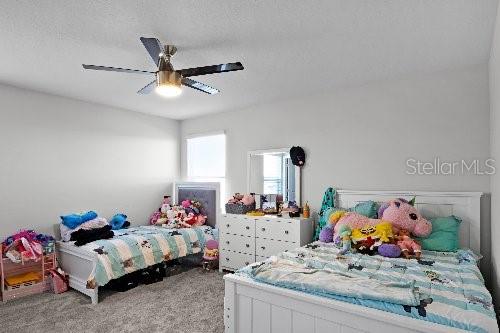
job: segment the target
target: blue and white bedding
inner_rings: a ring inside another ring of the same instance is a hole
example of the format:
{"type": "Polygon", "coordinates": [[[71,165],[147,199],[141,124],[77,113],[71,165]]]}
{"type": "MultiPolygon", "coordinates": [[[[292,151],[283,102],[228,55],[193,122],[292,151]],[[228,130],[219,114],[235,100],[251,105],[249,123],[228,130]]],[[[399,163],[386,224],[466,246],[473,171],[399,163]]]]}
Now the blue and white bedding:
{"type": "Polygon", "coordinates": [[[200,253],[204,248],[206,241],[214,238],[214,230],[209,226],[204,226],[192,228],[170,229],[154,226],[141,226],[114,231],[115,235],[112,239],[98,240],[85,245],[80,248],[95,253],[98,259],[92,273],[87,282],[87,287],[92,288],[105,285],[111,280],[155,264],[193,254],[200,253]]]}
{"type": "Polygon", "coordinates": [[[249,277],[257,281],[373,308],[448,326],[476,332],[499,332],[490,294],[485,287],[482,276],[477,266],[475,255],[469,250],[460,250],[456,252],[441,252],[423,251],[421,260],[398,258],[389,258],[351,253],[340,256],[336,247],[319,242],[272,257],[261,263],[253,264],[239,270],[236,274],[249,277]]]}

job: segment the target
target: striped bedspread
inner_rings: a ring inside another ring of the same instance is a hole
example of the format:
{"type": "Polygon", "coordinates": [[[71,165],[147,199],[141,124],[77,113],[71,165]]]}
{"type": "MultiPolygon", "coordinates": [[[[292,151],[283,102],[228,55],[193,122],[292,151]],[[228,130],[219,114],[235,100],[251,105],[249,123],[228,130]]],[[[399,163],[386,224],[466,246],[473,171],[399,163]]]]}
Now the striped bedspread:
{"type": "Polygon", "coordinates": [[[421,260],[397,258],[389,258],[350,253],[339,257],[337,248],[328,244],[317,242],[270,258],[262,263],[256,263],[241,269],[237,273],[261,282],[292,289],[381,310],[474,332],[499,332],[490,294],[486,288],[481,274],[476,264],[476,258],[470,250],[461,250],[452,253],[423,251],[421,260]],[[416,305],[412,295],[417,297],[416,305]]]}
{"type": "Polygon", "coordinates": [[[95,253],[98,259],[92,273],[87,282],[87,287],[103,286],[111,280],[152,265],[203,251],[206,241],[214,238],[212,228],[208,225],[194,228],[170,229],[154,226],[140,226],[114,231],[115,235],[112,239],[94,241],[81,247],[82,248],[95,253]]]}

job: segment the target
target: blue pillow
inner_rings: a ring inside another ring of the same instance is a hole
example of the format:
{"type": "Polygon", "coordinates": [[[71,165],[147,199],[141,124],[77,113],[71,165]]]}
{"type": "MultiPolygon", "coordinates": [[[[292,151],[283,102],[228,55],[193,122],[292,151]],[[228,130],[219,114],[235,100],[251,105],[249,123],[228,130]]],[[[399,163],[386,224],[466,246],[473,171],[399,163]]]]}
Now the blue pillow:
{"type": "Polygon", "coordinates": [[[426,250],[448,252],[456,252],[459,248],[459,229],[461,221],[460,219],[452,215],[447,217],[439,217],[431,220],[432,226],[432,232],[428,237],[419,239],[422,249],[426,250]]]}
{"type": "Polygon", "coordinates": [[[360,202],[354,206],[351,210],[352,211],[369,218],[377,218],[378,208],[379,208],[377,203],[373,201],[369,200],[369,201],[360,202]]]}
{"type": "Polygon", "coordinates": [[[83,223],[94,219],[99,215],[93,211],[89,211],[89,212],[79,215],[81,214],[71,214],[63,216],[60,216],[62,224],[71,229],[74,229],[83,223]]]}

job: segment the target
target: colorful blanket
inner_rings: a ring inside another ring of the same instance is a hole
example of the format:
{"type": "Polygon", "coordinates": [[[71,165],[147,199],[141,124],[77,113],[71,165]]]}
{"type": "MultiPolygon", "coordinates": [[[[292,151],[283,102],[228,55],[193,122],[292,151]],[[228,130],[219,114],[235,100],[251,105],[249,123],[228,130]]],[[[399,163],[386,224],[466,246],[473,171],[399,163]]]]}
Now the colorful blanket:
{"type": "Polygon", "coordinates": [[[168,229],[163,227],[149,226],[142,226],[114,231],[115,235],[112,239],[95,241],[80,247],[95,253],[98,259],[92,273],[87,282],[87,288],[93,288],[104,285],[111,280],[158,263],[202,252],[207,240],[214,238],[212,228],[207,226],[179,229],[168,229]]]}
{"type": "Polygon", "coordinates": [[[476,332],[499,332],[490,294],[485,287],[482,276],[477,266],[475,255],[469,250],[461,250],[457,252],[440,252],[424,251],[420,260],[397,258],[389,258],[350,253],[343,256],[338,255],[338,249],[331,245],[315,242],[305,247],[296,249],[270,258],[264,262],[251,265],[239,270],[237,274],[249,277],[257,281],[377,309],[453,327],[476,332]]]}

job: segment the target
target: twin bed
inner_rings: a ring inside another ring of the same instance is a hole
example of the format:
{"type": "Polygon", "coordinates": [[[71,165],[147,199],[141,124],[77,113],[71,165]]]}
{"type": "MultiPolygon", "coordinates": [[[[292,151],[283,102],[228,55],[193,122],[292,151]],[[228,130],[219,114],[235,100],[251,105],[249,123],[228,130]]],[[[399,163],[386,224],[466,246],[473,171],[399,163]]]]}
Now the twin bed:
{"type": "MultiPolygon", "coordinates": [[[[472,252],[466,251],[454,253],[424,252],[421,261],[352,254],[342,261],[336,259],[338,250],[318,242],[305,247],[276,256],[263,263],[257,263],[225,277],[225,332],[284,332],[463,332],[467,331],[484,332],[499,332],[489,293],[486,289],[472,252]],[[410,289],[424,295],[419,304],[405,305],[389,302],[392,296],[390,289],[378,289],[377,286],[387,288],[386,281],[392,282],[391,287],[406,285],[412,280],[417,288],[410,289]],[[352,284],[326,277],[324,281],[307,278],[311,271],[303,267],[318,269],[320,277],[331,273],[349,276],[352,284]]],[[[460,246],[480,254],[480,193],[338,191],[337,196],[338,207],[352,207],[359,202],[369,200],[382,202],[399,197],[409,199],[416,195],[416,207],[427,218],[454,215],[461,218],[460,235],[460,246]]]]}
{"type": "Polygon", "coordinates": [[[172,229],[154,226],[141,226],[115,231],[115,235],[112,239],[95,241],[80,247],[75,246],[73,242],[57,242],[59,264],[69,276],[69,283],[70,287],[77,290],[91,298],[92,304],[97,304],[99,287],[112,280],[134,271],[166,261],[202,252],[206,241],[217,237],[215,229],[219,212],[219,185],[215,183],[194,183],[186,182],[174,184],[174,202],[180,202],[185,199],[196,199],[202,203],[207,219],[205,226],[194,228],[172,229]]]}

